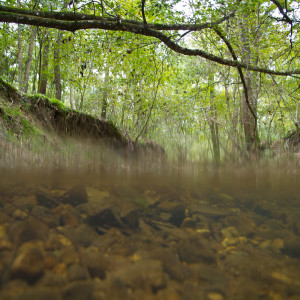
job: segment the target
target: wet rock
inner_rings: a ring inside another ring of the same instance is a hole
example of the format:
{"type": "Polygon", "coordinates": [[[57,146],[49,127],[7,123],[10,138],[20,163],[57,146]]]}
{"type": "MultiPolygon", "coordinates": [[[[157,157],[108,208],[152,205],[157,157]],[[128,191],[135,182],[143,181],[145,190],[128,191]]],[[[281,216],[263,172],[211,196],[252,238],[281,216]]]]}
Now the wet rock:
{"type": "Polygon", "coordinates": [[[209,300],[223,300],[225,299],[222,293],[218,292],[210,291],[206,293],[206,299],[209,300]]]}
{"type": "Polygon", "coordinates": [[[108,263],[107,259],[103,255],[98,252],[91,250],[87,250],[83,259],[84,264],[85,264],[88,269],[89,272],[92,277],[97,277],[101,279],[103,279],[106,277],[106,273],[108,265],[108,263]]]}
{"type": "Polygon", "coordinates": [[[17,209],[13,212],[12,217],[15,219],[19,220],[23,220],[27,218],[28,216],[28,212],[25,210],[17,209]]]}
{"type": "Polygon", "coordinates": [[[0,251],[11,251],[13,248],[13,244],[7,239],[0,239],[0,251]]]}
{"type": "Polygon", "coordinates": [[[181,224],[186,216],[185,211],[186,213],[186,208],[183,204],[179,204],[171,208],[169,212],[171,215],[169,219],[169,222],[173,225],[179,227],[180,227],[181,224]]]}
{"type": "Polygon", "coordinates": [[[218,285],[224,284],[224,276],[218,269],[202,263],[200,263],[195,264],[191,264],[188,268],[189,274],[192,281],[203,283],[203,281],[207,282],[211,284],[218,285]]]}
{"type": "Polygon", "coordinates": [[[32,283],[39,279],[43,275],[44,271],[44,258],[43,254],[40,249],[36,248],[30,248],[22,251],[18,254],[11,267],[10,273],[12,278],[22,279],[30,283],[32,283]]]}
{"type": "Polygon", "coordinates": [[[115,299],[130,300],[133,298],[131,297],[130,297],[128,289],[125,283],[119,278],[113,278],[109,283],[107,288],[107,292],[104,298],[102,299],[115,299]]]}
{"type": "Polygon", "coordinates": [[[44,286],[58,287],[62,287],[66,285],[67,284],[67,280],[65,276],[56,272],[55,273],[52,271],[45,271],[44,275],[43,276],[39,281],[39,285],[40,284],[44,286]]]}
{"type": "Polygon", "coordinates": [[[133,229],[137,229],[139,228],[140,212],[138,209],[133,209],[135,210],[130,211],[127,215],[121,218],[124,223],[125,223],[128,228],[133,229]]]}
{"type": "Polygon", "coordinates": [[[81,280],[85,280],[87,279],[87,275],[84,269],[81,265],[77,264],[72,264],[68,269],[68,280],[70,281],[81,280]]]}
{"type": "Polygon", "coordinates": [[[222,229],[221,232],[224,239],[226,238],[230,239],[228,238],[238,237],[239,235],[239,233],[237,229],[233,226],[229,226],[229,227],[222,229]]]}
{"type": "Polygon", "coordinates": [[[85,186],[83,185],[77,185],[72,188],[63,195],[60,200],[61,200],[62,203],[66,204],[70,204],[73,206],[77,206],[84,203],[88,202],[88,197],[85,186]]]}
{"type": "Polygon", "coordinates": [[[191,209],[195,215],[202,215],[215,219],[217,219],[228,216],[233,214],[233,212],[231,210],[219,208],[217,207],[211,206],[204,204],[194,204],[191,208],[191,209]]]}
{"type": "Polygon", "coordinates": [[[300,240],[299,238],[297,239],[292,239],[285,241],[284,242],[284,247],[282,250],[282,252],[290,257],[296,258],[300,258],[300,240]]]}
{"type": "Polygon", "coordinates": [[[59,254],[59,261],[67,265],[78,264],[80,260],[79,257],[78,253],[74,248],[73,246],[69,246],[62,249],[59,254]]]}
{"type": "Polygon", "coordinates": [[[161,248],[157,249],[155,249],[150,255],[151,258],[159,260],[162,264],[163,269],[169,276],[171,278],[177,281],[182,282],[187,278],[188,274],[186,267],[182,264],[181,263],[177,256],[171,251],[167,249],[161,248]]]}
{"type": "Polygon", "coordinates": [[[197,263],[202,262],[210,264],[216,262],[216,254],[207,240],[203,240],[196,234],[192,236],[180,241],[177,247],[178,247],[178,251],[180,259],[185,262],[190,264],[193,263],[197,263]]]}
{"type": "Polygon", "coordinates": [[[91,244],[92,244],[94,240],[98,237],[98,235],[95,230],[91,227],[85,224],[82,224],[75,228],[65,226],[62,230],[65,235],[75,244],[77,245],[81,245],[85,247],[87,247],[91,244]]]}
{"type": "Polygon", "coordinates": [[[263,217],[272,218],[274,217],[272,211],[269,209],[263,207],[259,205],[256,205],[254,208],[254,212],[258,215],[263,217]]]}
{"type": "Polygon", "coordinates": [[[37,200],[35,195],[28,195],[24,196],[18,196],[13,198],[12,203],[13,203],[18,207],[19,207],[24,210],[30,210],[37,205],[37,200]]]}
{"type": "Polygon", "coordinates": [[[18,296],[17,299],[18,300],[62,300],[60,292],[58,290],[51,288],[42,287],[38,287],[28,291],[26,291],[18,296]]]}
{"type": "Polygon", "coordinates": [[[44,206],[51,209],[59,205],[60,203],[59,199],[53,195],[48,191],[44,190],[38,190],[36,193],[36,199],[38,204],[42,206],[44,206]]]}
{"type": "Polygon", "coordinates": [[[152,292],[155,292],[166,287],[167,282],[167,278],[163,271],[162,265],[161,261],[151,259],[147,260],[143,260],[131,265],[120,270],[109,274],[109,281],[120,280],[124,284],[134,290],[140,289],[152,292]]]}
{"type": "Polygon", "coordinates": [[[45,240],[48,236],[48,228],[44,223],[39,220],[35,218],[31,217],[23,221],[20,221],[13,225],[11,229],[10,234],[12,236],[13,240],[18,242],[19,244],[33,240],[45,240]]]}
{"type": "Polygon", "coordinates": [[[46,249],[52,251],[58,250],[72,245],[72,243],[65,235],[57,233],[58,232],[52,232],[50,235],[49,239],[46,241],[45,246],[46,249]]]}
{"type": "Polygon", "coordinates": [[[54,209],[53,213],[59,216],[59,222],[61,226],[68,225],[72,227],[77,227],[79,224],[77,217],[75,216],[75,212],[73,207],[69,204],[65,204],[67,205],[60,205],[54,209]]]}
{"type": "Polygon", "coordinates": [[[88,281],[77,281],[69,284],[63,289],[62,294],[64,300],[90,300],[92,296],[94,290],[94,286],[92,282],[88,281]]]}
{"type": "Polygon", "coordinates": [[[59,216],[55,214],[48,208],[44,206],[38,205],[34,207],[31,212],[33,216],[35,216],[40,219],[44,221],[50,228],[57,227],[59,224],[59,216]]]}
{"type": "Polygon", "coordinates": [[[187,217],[186,219],[185,217],[180,226],[182,228],[186,228],[195,229],[197,225],[197,223],[194,219],[187,217]]]}
{"type": "Polygon", "coordinates": [[[124,224],[120,218],[119,214],[117,210],[113,208],[107,208],[92,216],[88,217],[88,221],[90,225],[94,226],[98,226],[106,228],[114,227],[119,228],[125,227],[124,224]]]}

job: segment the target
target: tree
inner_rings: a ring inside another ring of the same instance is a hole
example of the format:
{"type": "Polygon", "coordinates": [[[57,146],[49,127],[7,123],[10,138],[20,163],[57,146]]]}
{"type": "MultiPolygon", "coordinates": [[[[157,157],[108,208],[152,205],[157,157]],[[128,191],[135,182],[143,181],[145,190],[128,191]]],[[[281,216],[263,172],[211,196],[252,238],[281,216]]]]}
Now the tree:
{"type": "MultiPolygon", "coordinates": [[[[83,10],[93,13],[88,14],[84,13],[77,13],[79,9],[74,6],[67,11],[58,12],[32,9],[28,9],[5,6],[0,5],[0,22],[5,22],[32,25],[43,27],[54,28],[74,32],[78,30],[97,29],[101,29],[115,31],[130,32],[136,34],[153,37],[159,40],[172,50],[181,54],[192,56],[199,56],[223,65],[243,68],[251,71],[255,71],[270,74],[286,76],[300,74],[300,70],[290,70],[284,71],[261,67],[257,67],[237,60],[226,59],[199,49],[190,49],[173,40],[173,37],[163,32],[167,31],[175,32],[175,37],[180,40],[185,35],[191,32],[200,31],[205,29],[209,29],[213,30],[215,26],[219,25],[234,17],[240,5],[242,5],[240,0],[233,5],[228,4],[225,10],[230,10],[233,12],[218,17],[215,21],[198,23],[194,24],[190,23],[150,23],[145,20],[145,5],[142,5],[142,14],[144,17],[143,21],[130,20],[126,18],[126,13],[119,8],[116,10],[112,8],[113,14],[107,12],[107,9],[102,2],[96,4],[88,1],[81,1],[83,10]],[[187,31],[181,35],[177,31],[187,31]]],[[[282,21],[293,24],[299,21],[293,20],[284,12],[282,21]]],[[[281,13],[281,6],[274,0],[274,1],[281,13]]],[[[252,7],[249,7],[249,13],[252,7]]]]}
{"type": "MultiPolygon", "coordinates": [[[[112,120],[136,138],[163,138],[157,132],[169,133],[181,140],[186,149],[190,134],[199,140],[210,137],[211,153],[218,161],[220,154],[236,147],[243,150],[245,143],[238,145],[245,139],[248,149],[252,148],[262,130],[271,130],[271,126],[287,130],[293,123],[280,121],[278,113],[290,119],[298,117],[296,99],[289,96],[296,89],[299,70],[297,56],[300,50],[298,33],[299,25],[294,3],[287,3],[285,8],[274,0],[271,4],[265,0],[247,2],[211,1],[189,1],[190,14],[185,14],[183,9],[176,6],[182,1],[168,0],[159,2],[155,0],[143,1],[71,1],[63,1],[39,2],[26,0],[17,9],[13,4],[0,7],[0,21],[21,24],[31,24],[30,30],[38,25],[39,44],[34,42],[33,47],[40,45],[40,60],[46,53],[43,31],[49,34],[47,69],[41,75],[48,84],[47,96],[60,98],[65,99],[69,96],[71,106],[99,117],[112,120]],[[282,83],[290,87],[281,99],[270,89],[266,91],[265,85],[270,86],[275,75],[284,75],[275,79],[282,91],[282,83]],[[275,117],[271,120],[265,117],[270,107],[275,117]],[[278,99],[281,104],[271,103],[271,97],[278,99]],[[270,124],[269,129],[264,129],[266,120],[270,124]],[[58,28],[44,31],[41,27],[58,28]],[[207,73],[213,65],[213,74],[207,73]]],[[[4,29],[14,27],[3,22],[1,50],[5,62],[12,58],[10,53],[14,53],[15,61],[12,68],[1,66],[9,78],[16,82],[17,66],[17,34],[12,32],[12,43],[7,44],[3,41],[7,36],[4,29]]],[[[33,73],[28,82],[34,86],[37,76],[33,73]]],[[[31,46],[21,34],[23,48],[31,46]]],[[[34,55],[33,64],[36,70],[38,56],[34,55]]],[[[23,62],[27,61],[26,56],[27,51],[23,51],[23,62]]],[[[40,67],[44,66],[42,59],[40,67]]]]}

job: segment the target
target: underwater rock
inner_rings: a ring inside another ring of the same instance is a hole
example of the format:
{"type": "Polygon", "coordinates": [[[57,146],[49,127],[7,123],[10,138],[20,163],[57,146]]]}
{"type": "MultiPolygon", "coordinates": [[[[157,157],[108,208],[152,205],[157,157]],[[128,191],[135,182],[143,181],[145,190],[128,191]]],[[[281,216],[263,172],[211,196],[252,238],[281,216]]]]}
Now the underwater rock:
{"type": "Polygon", "coordinates": [[[300,239],[291,239],[284,242],[284,247],[282,250],[282,252],[290,257],[295,258],[300,258],[300,239]]]}
{"type": "Polygon", "coordinates": [[[97,277],[103,280],[106,276],[106,272],[108,267],[108,262],[106,258],[101,254],[95,251],[87,250],[83,259],[83,261],[86,266],[87,267],[89,272],[92,277],[97,277]]]}
{"type": "Polygon", "coordinates": [[[120,228],[124,227],[124,224],[120,218],[120,217],[117,210],[113,208],[107,208],[92,216],[88,216],[88,223],[93,226],[98,226],[102,227],[107,228],[113,227],[120,228]]]}
{"type": "Polygon", "coordinates": [[[88,195],[86,189],[84,185],[78,185],[76,186],[75,186],[65,193],[61,198],[61,202],[65,204],[70,204],[73,206],[77,206],[81,204],[89,202],[88,201],[88,195]]]}
{"type": "Polygon", "coordinates": [[[26,291],[18,296],[17,299],[18,300],[41,300],[39,299],[46,300],[62,300],[60,292],[58,290],[51,288],[43,287],[39,287],[34,289],[26,291]]]}
{"type": "Polygon", "coordinates": [[[62,227],[62,231],[66,237],[67,236],[74,244],[78,245],[81,245],[85,247],[88,247],[98,236],[98,235],[94,229],[90,226],[86,224],[82,224],[75,228],[67,226],[62,227]]]}
{"type": "Polygon", "coordinates": [[[186,213],[186,208],[183,204],[179,204],[171,208],[169,212],[171,215],[168,221],[173,225],[177,227],[181,227],[180,226],[186,216],[185,211],[186,213]]]}
{"type": "Polygon", "coordinates": [[[129,227],[127,228],[134,229],[138,229],[139,227],[139,225],[140,213],[138,209],[133,209],[125,216],[120,219],[129,227]]]}
{"type": "Polygon", "coordinates": [[[182,222],[180,226],[180,228],[186,228],[195,229],[197,225],[197,223],[194,219],[187,217],[188,218],[184,218],[184,220],[182,222]]]}
{"type": "Polygon", "coordinates": [[[68,280],[71,281],[81,280],[85,280],[87,279],[87,275],[84,269],[81,265],[77,264],[72,264],[68,269],[68,280]]]}
{"type": "Polygon", "coordinates": [[[142,289],[147,291],[151,291],[155,293],[157,291],[166,287],[167,281],[167,276],[163,273],[162,263],[158,260],[150,259],[139,261],[127,267],[121,269],[115,272],[109,273],[109,280],[113,281],[117,279],[119,280],[127,286],[132,288],[133,290],[142,289]]]}
{"type": "Polygon", "coordinates": [[[94,289],[94,287],[93,282],[87,280],[85,281],[76,281],[69,284],[64,288],[62,292],[63,298],[65,300],[89,300],[93,297],[92,296],[94,289]]]}
{"type": "Polygon", "coordinates": [[[203,262],[209,264],[215,263],[216,261],[216,254],[207,240],[200,239],[199,235],[194,235],[192,236],[180,241],[178,244],[178,250],[179,256],[182,261],[190,264],[195,263],[203,262]]]}
{"type": "Polygon", "coordinates": [[[11,227],[10,234],[13,238],[13,240],[18,242],[16,243],[20,244],[33,240],[45,240],[48,236],[49,229],[48,228],[44,223],[35,218],[29,218],[24,221],[19,221],[17,222],[11,227]]]}
{"type": "Polygon", "coordinates": [[[150,255],[151,258],[161,261],[164,272],[168,274],[170,278],[175,280],[179,282],[183,282],[187,277],[188,275],[186,267],[182,264],[181,263],[177,256],[171,251],[167,249],[161,248],[157,249],[155,249],[150,255]]]}
{"type": "Polygon", "coordinates": [[[33,283],[37,280],[43,275],[44,271],[44,258],[43,254],[40,249],[36,248],[30,248],[22,251],[16,258],[13,263],[11,267],[10,273],[12,278],[17,279],[21,279],[29,283],[33,283]]]}
{"type": "Polygon", "coordinates": [[[42,206],[44,206],[51,209],[59,205],[60,203],[58,198],[51,194],[50,193],[49,191],[45,191],[40,189],[36,191],[36,199],[38,204],[42,206]]]}

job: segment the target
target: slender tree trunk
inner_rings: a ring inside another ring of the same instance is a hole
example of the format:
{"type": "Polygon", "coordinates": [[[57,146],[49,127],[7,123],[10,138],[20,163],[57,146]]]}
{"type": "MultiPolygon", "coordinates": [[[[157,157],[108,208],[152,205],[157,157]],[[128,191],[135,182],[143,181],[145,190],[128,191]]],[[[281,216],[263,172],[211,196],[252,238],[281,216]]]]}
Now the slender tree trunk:
{"type": "Polygon", "coordinates": [[[38,93],[45,94],[46,94],[48,78],[47,74],[48,68],[49,56],[50,40],[48,35],[46,33],[45,39],[44,37],[43,49],[42,53],[40,71],[39,78],[39,82],[38,93]]]}
{"type": "Polygon", "coordinates": [[[220,165],[220,152],[218,124],[217,119],[217,115],[215,99],[214,77],[214,76],[212,72],[210,72],[209,77],[209,81],[210,101],[210,118],[208,123],[210,128],[212,145],[213,145],[213,159],[216,165],[220,165]]]}
{"type": "Polygon", "coordinates": [[[74,86],[73,82],[71,82],[70,87],[70,104],[72,109],[75,109],[74,100],[74,86]]]}
{"type": "Polygon", "coordinates": [[[32,61],[33,53],[34,42],[36,33],[36,31],[35,27],[31,27],[31,34],[28,48],[28,52],[27,59],[25,65],[25,70],[23,86],[24,86],[24,92],[27,93],[29,85],[29,78],[32,61]]]}
{"type": "Polygon", "coordinates": [[[18,64],[18,68],[19,72],[18,72],[19,90],[21,92],[23,92],[23,80],[22,82],[23,76],[22,59],[23,55],[22,50],[22,41],[21,30],[22,32],[21,26],[23,25],[18,24],[18,59],[17,57],[18,64]]]}
{"type": "Polygon", "coordinates": [[[62,92],[61,75],[60,66],[60,56],[61,38],[61,33],[59,32],[57,36],[57,38],[56,42],[54,46],[54,70],[55,82],[56,94],[56,98],[59,100],[61,100],[62,92]]]}
{"type": "Polygon", "coordinates": [[[102,99],[102,106],[101,117],[102,119],[106,119],[107,117],[108,99],[108,95],[109,79],[109,65],[107,64],[105,68],[105,72],[104,83],[102,99]]]}

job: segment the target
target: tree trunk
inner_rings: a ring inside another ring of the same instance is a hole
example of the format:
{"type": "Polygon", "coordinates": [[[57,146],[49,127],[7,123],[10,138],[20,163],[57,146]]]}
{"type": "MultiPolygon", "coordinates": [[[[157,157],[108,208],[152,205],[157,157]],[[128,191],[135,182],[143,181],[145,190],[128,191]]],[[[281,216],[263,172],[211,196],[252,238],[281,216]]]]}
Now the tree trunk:
{"type": "Polygon", "coordinates": [[[220,152],[219,133],[218,128],[217,115],[215,99],[215,97],[214,76],[212,72],[210,72],[209,77],[209,82],[210,102],[210,117],[208,123],[210,128],[212,145],[213,145],[213,159],[216,165],[220,165],[220,152]]]}
{"type": "Polygon", "coordinates": [[[72,109],[75,109],[74,100],[74,86],[73,82],[71,82],[70,89],[70,104],[72,109]]]}
{"type": "MultiPolygon", "coordinates": [[[[257,116],[257,102],[258,92],[256,93],[254,92],[255,86],[255,76],[252,72],[246,71],[244,74],[247,91],[244,91],[243,96],[243,124],[245,137],[246,147],[247,151],[254,149],[256,145],[256,141],[258,140],[258,134],[256,121],[248,106],[245,93],[247,92],[248,96],[248,101],[253,111],[257,116]]],[[[241,30],[242,52],[244,59],[245,64],[251,64],[253,61],[253,59],[250,47],[250,37],[249,39],[250,34],[247,22],[248,22],[248,17],[244,16],[241,23],[241,30]]],[[[257,65],[257,59],[256,62],[257,65]]]]}
{"type": "Polygon", "coordinates": [[[19,70],[18,74],[19,90],[22,94],[23,90],[23,80],[22,82],[23,75],[22,70],[23,72],[22,63],[22,59],[23,55],[22,50],[22,43],[21,30],[22,32],[21,26],[22,25],[18,24],[18,59],[17,57],[18,65],[18,70],[19,70]]]}
{"type": "Polygon", "coordinates": [[[44,38],[42,55],[41,59],[41,63],[39,77],[39,82],[38,93],[45,94],[46,94],[48,77],[47,75],[48,69],[49,56],[50,40],[48,35],[46,34],[45,38],[44,38]]]}
{"type": "Polygon", "coordinates": [[[107,113],[108,103],[107,98],[108,100],[108,95],[109,77],[109,66],[107,63],[107,66],[105,68],[104,87],[103,88],[102,105],[101,117],[102,119],[106,119],[107,117],[107,113]]]}
{"type": "Polygon", "coordinates": [[[57,38],[56,42],[54,46],[54,68],[55,82],[56,94],[56,98],[59,100],[61,100],[62,92],[61,77],[60,66],[60,56],[61,38],[61,33],[59,32],[57,36],[57,38]]]}
{"type": "Polygon", "coordinates": [[[33,53],[34,42],[36,33],[36,29],[33,27],[31,27],[31,34],[28,48],[28,52],[27,59],[25,65],[25,70],[23,86],[24,86],[24,92],[26,93],[28,92],[29,82],[29,78],[32,61],[33,53]]]}

